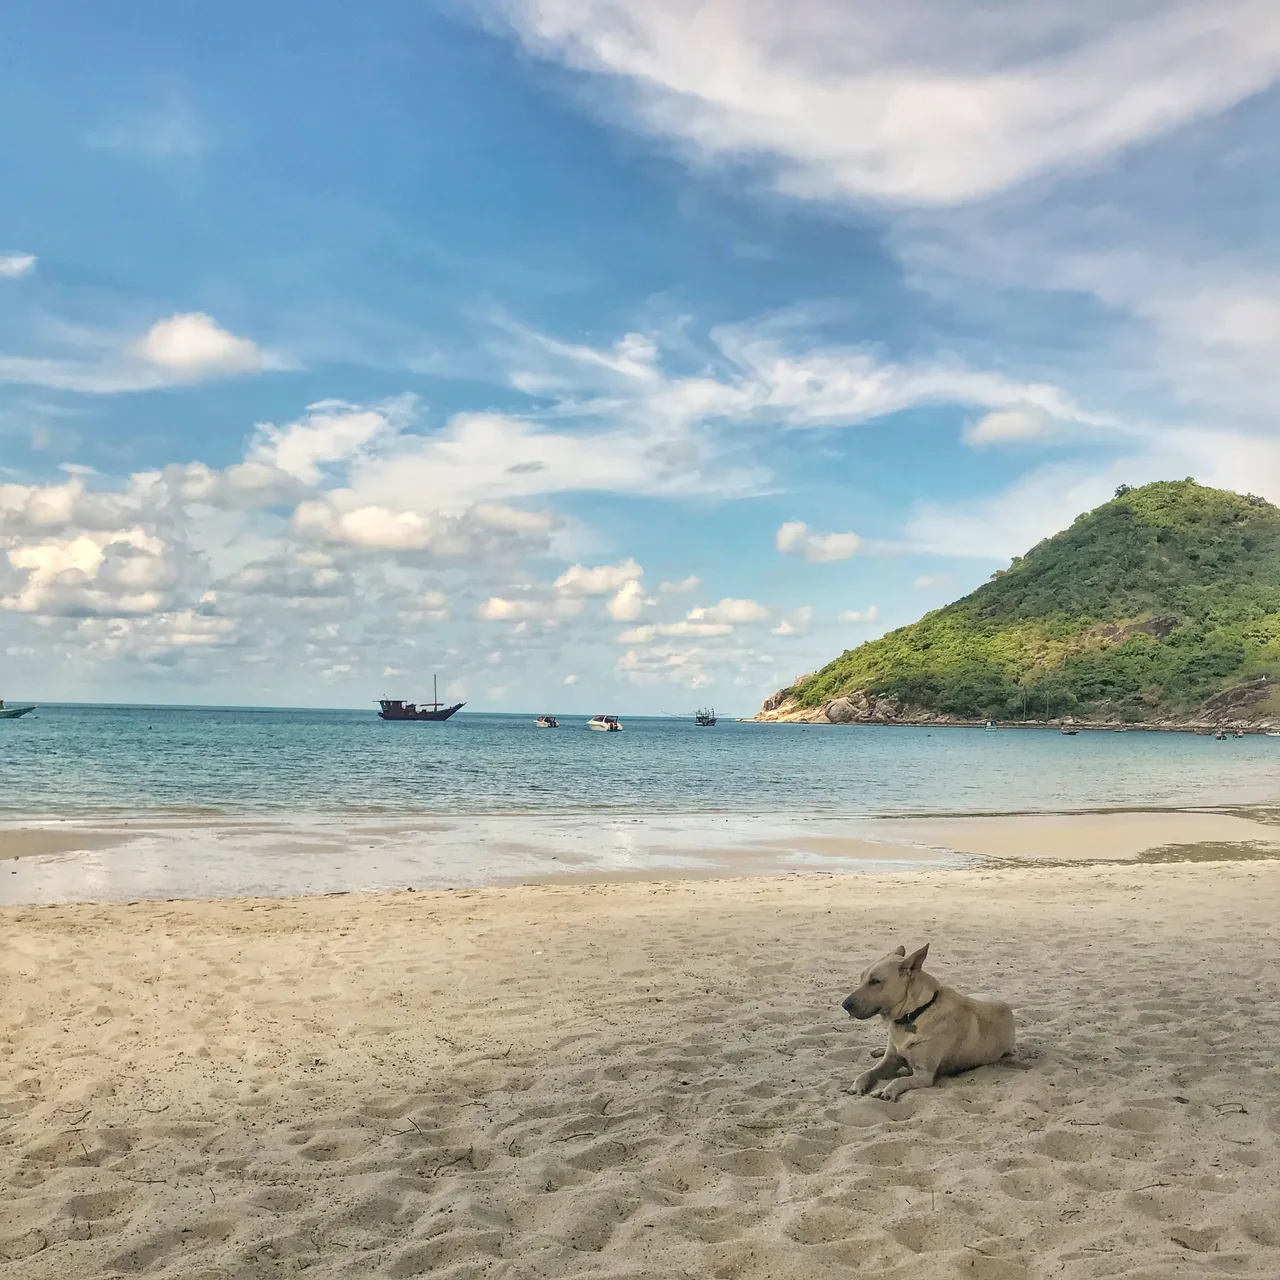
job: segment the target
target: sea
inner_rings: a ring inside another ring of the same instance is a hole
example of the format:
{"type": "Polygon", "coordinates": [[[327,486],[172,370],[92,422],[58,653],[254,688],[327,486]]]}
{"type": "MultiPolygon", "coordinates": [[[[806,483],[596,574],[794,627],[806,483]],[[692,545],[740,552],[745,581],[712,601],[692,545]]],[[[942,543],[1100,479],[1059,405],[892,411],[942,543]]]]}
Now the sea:
{"type": "Polygon", "coordinates": [[[342,710],[53,705],[18,720],[0,721],[0,858],[7,830],[26,825],[65,831],[130,831],[130,841],[19,859],[0,880],[0,901],[165,895],[272,893],[480,883],[535,874],[555,862],[605,871],[643,870],[661,848],[665,866],[696,856],[696,846],[786,840],[788,831],[841,831],[851,819],[898,815],[1016,813],[1270,805],[1280,801],[1280,739],[1257,735],[1217,742],[1211,735],[1086,731],[1070,737],[1055,730],[765,724],[724,719],[710,729],[676,717],[624,717],[623,733],[588,732],[586,716],[560,716],[560,729],[539,729],[528,715],[458,714],[444,723],[386,723],[371,712],[342,710]]]}

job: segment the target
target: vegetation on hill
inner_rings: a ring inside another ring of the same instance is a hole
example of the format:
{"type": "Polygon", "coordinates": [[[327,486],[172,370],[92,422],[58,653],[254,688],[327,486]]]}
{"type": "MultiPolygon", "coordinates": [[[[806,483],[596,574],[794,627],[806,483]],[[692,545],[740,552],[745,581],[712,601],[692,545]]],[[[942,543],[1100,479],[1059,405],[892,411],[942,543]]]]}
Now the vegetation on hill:
{"type": "Polygon", "coordinates": [[[1118,490],[1115,499],[1080,517],[1066,531],[1045,540],[974,592],[914,623],[848,651],[783,694],[804,708],[857,692],[896,699],[903,708],[970,719],[1042,719],[1071,716],[1136,722],[1189,717],[1213,702],[1255,715],[1280,713],[1261,677],[1280,677],[1280,510],[1260,498],[1204,487],[1189,479],[1118,490]]]}

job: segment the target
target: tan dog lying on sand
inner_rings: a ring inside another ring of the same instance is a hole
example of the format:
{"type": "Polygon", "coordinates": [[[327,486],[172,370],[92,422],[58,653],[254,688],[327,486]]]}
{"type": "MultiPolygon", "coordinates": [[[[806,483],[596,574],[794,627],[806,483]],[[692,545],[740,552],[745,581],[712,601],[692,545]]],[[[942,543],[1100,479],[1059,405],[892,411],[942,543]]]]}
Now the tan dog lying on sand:
{"type": "Polygon", "coordinates": [[[908,956],[902,946],[864,972],[859,987],[842,1002],[842,1008],[856,1019],[868,1019],[878,1014],[888,1023],[888,1041],[880,1061],[857,1078],[852,1091],[862,1096],[884,1081],[873,1095],[892,1102],[909,1090],[932,1087],[936,1078],[995,1062],[1014,1048],[1014,1020],[1011,1008],[1002,1002],[966,997],[941,984],[921,969],[929,949],[928,944],[908,956]],[[905,1065],[911,1074],[896,1079],[905,1065]]]}

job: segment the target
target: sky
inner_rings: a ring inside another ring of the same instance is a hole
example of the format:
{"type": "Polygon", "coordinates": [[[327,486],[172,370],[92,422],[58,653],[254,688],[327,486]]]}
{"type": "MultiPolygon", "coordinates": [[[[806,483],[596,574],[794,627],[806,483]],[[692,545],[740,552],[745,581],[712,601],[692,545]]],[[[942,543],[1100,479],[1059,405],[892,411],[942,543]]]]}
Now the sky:
{"type": "Polygon", "coordinates": [[[431,691],[480,711],[685,713],[704,703],[740,715],[801,674],[968,591],[1123,484],[1182,477],[1280,499],[1280,5],[1263,0],[411,0],[209,5],[52,0],[8,14],[0,59],[0,696],[20,700],[355,707],[431,691]]]}

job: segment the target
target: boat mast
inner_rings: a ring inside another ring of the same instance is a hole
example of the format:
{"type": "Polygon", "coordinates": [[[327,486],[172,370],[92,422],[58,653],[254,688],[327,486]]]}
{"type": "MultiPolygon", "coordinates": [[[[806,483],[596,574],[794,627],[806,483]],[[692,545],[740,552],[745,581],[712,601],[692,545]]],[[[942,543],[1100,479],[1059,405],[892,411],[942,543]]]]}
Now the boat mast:
{"type": "Polygon", "coordinates": [[[433,692],[434,704],[437,708],[439,706],[438,691],[438,676],[433,672],[433,692]]]}

